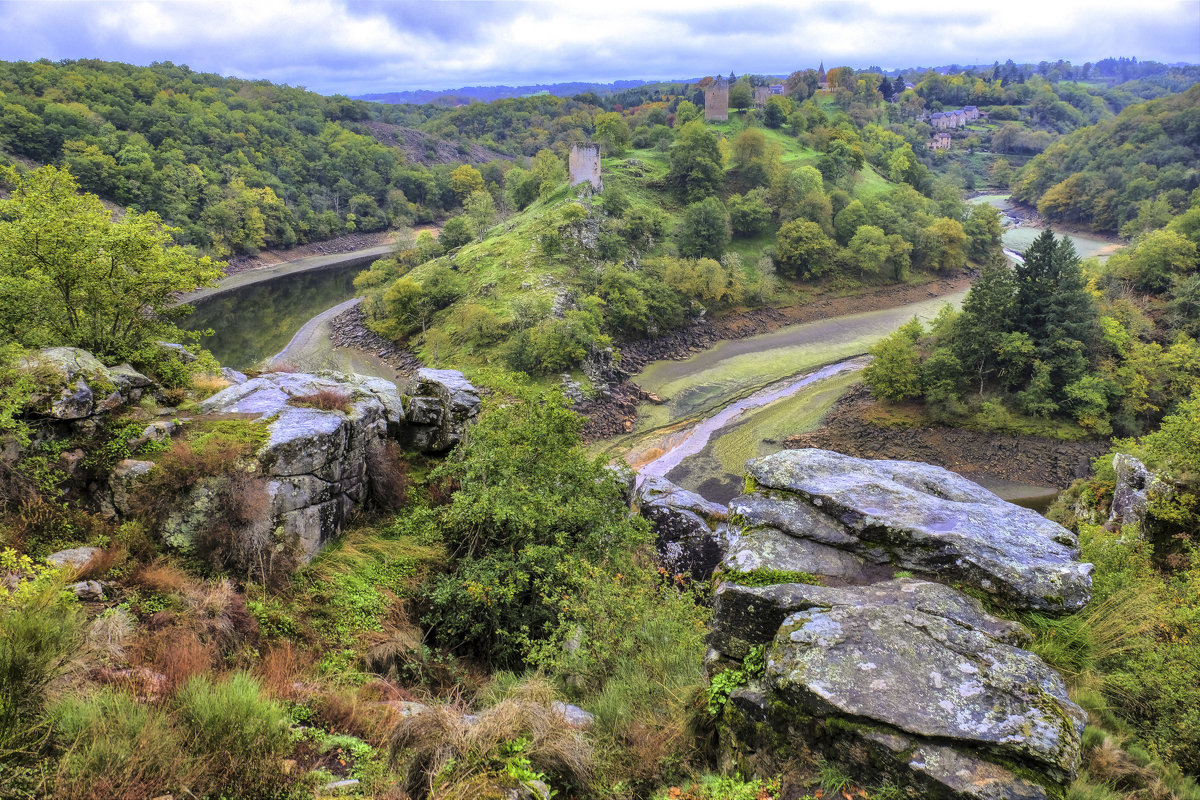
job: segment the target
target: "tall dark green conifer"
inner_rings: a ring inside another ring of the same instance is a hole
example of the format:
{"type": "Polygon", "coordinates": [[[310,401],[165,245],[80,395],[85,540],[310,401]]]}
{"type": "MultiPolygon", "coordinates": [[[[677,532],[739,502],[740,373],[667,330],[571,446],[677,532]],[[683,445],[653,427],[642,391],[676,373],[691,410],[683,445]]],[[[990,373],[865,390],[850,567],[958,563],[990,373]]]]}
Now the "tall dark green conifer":
{"type": "Polygon", "coordinates": [[[1050,380],[1056,397],[1061,398],[1063,388],[1083,376],[1088,368],[1088,352],[1096,338],[1098,313],[1094,300],[1088,292],[1080,260],[1069,238],[1056,241],[1052,231],[1046,228],[1023,254],[1025,262],[1016,268],[1016,306],[1014,316],[1016,331],[1028,334],[1038,352],[1038,357],[1050,369],[1050,380]]]}
{"type": "Polygon", "coordinates": [[[954,351],[966,371],[978,376],[979,392],[983,393],[985,378],[995,371],[997,364],[996,351],[1004,336],[1013,329],[1013,312],[1016,300],[1016,284],[1011,269],[1002,255],[989,260],[984,266],[980,277],[972,286],[964,301],[962,311],[956,325],[953,346],[954,351]]]}

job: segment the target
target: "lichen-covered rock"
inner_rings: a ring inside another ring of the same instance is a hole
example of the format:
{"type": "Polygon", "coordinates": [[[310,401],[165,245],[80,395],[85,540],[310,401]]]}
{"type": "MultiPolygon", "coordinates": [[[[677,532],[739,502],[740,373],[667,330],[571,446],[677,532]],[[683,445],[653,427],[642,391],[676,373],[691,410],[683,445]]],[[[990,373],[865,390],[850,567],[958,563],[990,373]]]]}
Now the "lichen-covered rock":
{"type": "Polygon", "coordinates": [[[879,776],[880,781],[915,786],[921,793],[920,797],[944,800],[1047,800],[1050,796],[1044,787],[1019,776],[1010,770],[970,753],[940,743],[918,740],[901,734],[863,729],[855,729],[848,747],[843,748],[844,759],[879,776]]]}
{"type": "MultiPolygon", "coordinates": [[[[884,557],[897,567],[935,574],[979,588],[1010,607],[1055,612],[1077,611],[1091,599],[1091,564],[1081,563],[1076,535],[1030,510],[1008,503],[974,483],[944,469],[916,462],[864,460],[822,450],[811,449],[786,451],[749,462],[748,469],[758,493],[774,501],[770,513],[759,517],[750,503],[742,513],[752,522],[786,524],[784,509],[790,504],[793,512],[817,510],[841,526],[857,541],[837,545],[874,560],[884,557]]],[[[812,527],[786,527],[788,534],[807,539],[812,527]]],[[[829,533],[822,527],[817,540],[826,540],[829,533]]]]}
{"type": "Polygon", "coordinates": [[[103,365],[95,356],[79,348],[67,347],[43,348],[21,360],[21,368],[38,374],[38,389],[30,400],[27,412],[36,416],[67,421],[82,420],[139,400],[144,389],[152,385],[152,381],[126,364],[110,367],[103,365]]]}
{"type": "Polygon", "coordinates": [[[728,510],[723,506],[708,501],[696,494],[682,489],[664,478],[650,476],[643,479],[637,490],[637,499],[642,513],[651,523],[656,535],[656,544],[661,565],[673,575],[689,574],[694,580],[707,580],[724,557],[729,528],[727,524],[728,510]]]}
{"type": "Polygon", "coordinates": [[[478,415],[481,403],[478,391],[459,371],[421,368],[410,381],[405,392],[407,399],[406,408],[408,424],[405,428],[404,438],[407,444],[425,453],[439,453],[447,450],[459,442],[467,425],[478,415]]]}
{"type": "Polygon", "coordinates": [[[760,527],[732,533],[727,537],[726,553],[721,563],[722,569],[732,572],[750,572],[761,569],[808,573],[845,579],[852,579],[863,572],[865,564],[861,557],[827,545],[795,537],[771,527],[760,527]]]}
{"type": "Polygon", "coordinates": [[[947,619],[962,627],[980,632],[1000,642],[1017,646],[1027,645],[1032,637],[1022,625],[989,614],[980,602],[952,588],[933,582],[908,578],[899,578],[861,586],[832,587],[793,583],[756,587],[726,581],[715,590],[714,614],[709,641],[711,645],[735,660],[743,659],[751,646],[770,643],[775,639],[784,620],[795,612],[813,609],[828,609],[838,606],[889,605],[947,619]]]}
{"type": "Polygon", "coordinates": [[[1076,772],[1086,714],[1068,698],[1062,678],[1037,657],[943,617],[892,605],[837,605],[797,612],[786,618],[768,656],[765,680],[777,697],[820,717],[835,716],[877,722],[920,737],[968,744],[1037,767],[1058,781],[1070,781],[1076,772]]]}
{"type": "Polygon", "coordinates": [[[135,459],[123,459],[116,464],[109,476],[109,488],[111,496],[111,508],[109,513],[127,516],[134,513],[133,502],[133,495],[140,480],[156,466],[154,462],[135,459]]]}
{"type": "MultiPolygon", "coordinates": [[[[267,440],[255,455],[255,472],[264,482],[276,541],[294,548],[303,561],[310,559],[325,543],[340,532],[347,516],[366,502],[368,455],[388,437],[403,429],[405,417],[402,400],[394,384],[383,379],[336,373],[269,373],[225,389],[197,406],[200,414],[256,414],[267,430],[267,440]]],[[[168,521],[167,534],[179,543],[190,538],[192,511],[180,512],[168,521]]],[[[204,507],[214,486],[195,492],[193,507],[204,507]]]]}

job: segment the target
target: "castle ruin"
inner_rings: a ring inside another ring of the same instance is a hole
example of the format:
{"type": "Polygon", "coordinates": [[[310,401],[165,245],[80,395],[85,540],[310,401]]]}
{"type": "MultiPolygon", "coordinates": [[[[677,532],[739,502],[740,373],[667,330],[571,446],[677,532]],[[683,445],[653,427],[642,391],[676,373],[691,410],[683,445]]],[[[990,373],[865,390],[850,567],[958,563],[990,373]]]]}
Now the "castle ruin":
{"type": "Polygon", "coordinates": [[[729,84],[724,77],[718,76],[705,90],[704,120],[709,121],[728,121],[729,101],[729,84]]]}
{"type": "Polygon", "coordinates": [[[601,175],[601,154],[600,145],[596,143],[573,145],[569,155],[569,180],[572,187],[586,182],[591,184],[594,191],[599,192],[603,190],[601,175]]]}

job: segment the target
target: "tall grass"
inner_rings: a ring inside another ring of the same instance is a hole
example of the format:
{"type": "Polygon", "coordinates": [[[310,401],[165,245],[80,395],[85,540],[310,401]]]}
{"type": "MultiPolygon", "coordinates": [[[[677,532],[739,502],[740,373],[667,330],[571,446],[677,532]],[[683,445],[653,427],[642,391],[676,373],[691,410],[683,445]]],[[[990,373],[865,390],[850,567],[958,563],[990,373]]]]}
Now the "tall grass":
{"type": "Polygon", "coordinates": [[[221,682],[206,676],[193,677],[176,695],[175,708],[185,743],[202,765],[207,793],[246,798],[273,798],[285,795],[290,783],[283,771],[282,760],[290,749],[287,715],[283,705],[265,697],[257,679],[239,671],[221,682]]]}
{"type": "Polygon", "coordinates": [[[40,576],[24,582],[11,594],[0,588],[0,760],[35,754],[45,736],[42,716],[47,700],[47,690],[53,681],[64,673],[82,644],[82,623],[77,602],[65,593],[61,574],[47,572],[40,576]]]}

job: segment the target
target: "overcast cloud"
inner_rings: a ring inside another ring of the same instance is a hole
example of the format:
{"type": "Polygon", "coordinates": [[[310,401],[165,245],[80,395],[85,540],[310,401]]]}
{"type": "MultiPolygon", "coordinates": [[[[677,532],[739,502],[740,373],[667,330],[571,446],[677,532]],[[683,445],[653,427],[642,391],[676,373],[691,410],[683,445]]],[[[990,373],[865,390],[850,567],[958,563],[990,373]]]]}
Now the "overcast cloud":
{"type": "Polygon", "coordinates": [[[1200,0],[1138,0],[945,2],[941,0],[828,0],[802,3],[623,0],[580,2],[387,2],[383,0],[160,0],[156,2],[0,0],[0,58],[7,60],[97,58],[142,64],[169,60],[199,70],[300,85],[318,92],[356,94],[423,88],[442,89],[473,85],[686,78],[721,72],[781,74],[819,64],[894,67],[1066,59],[1077,64],[1110,56],[1133,56],[1145,60],[1200,62],[1200,0]]]}

